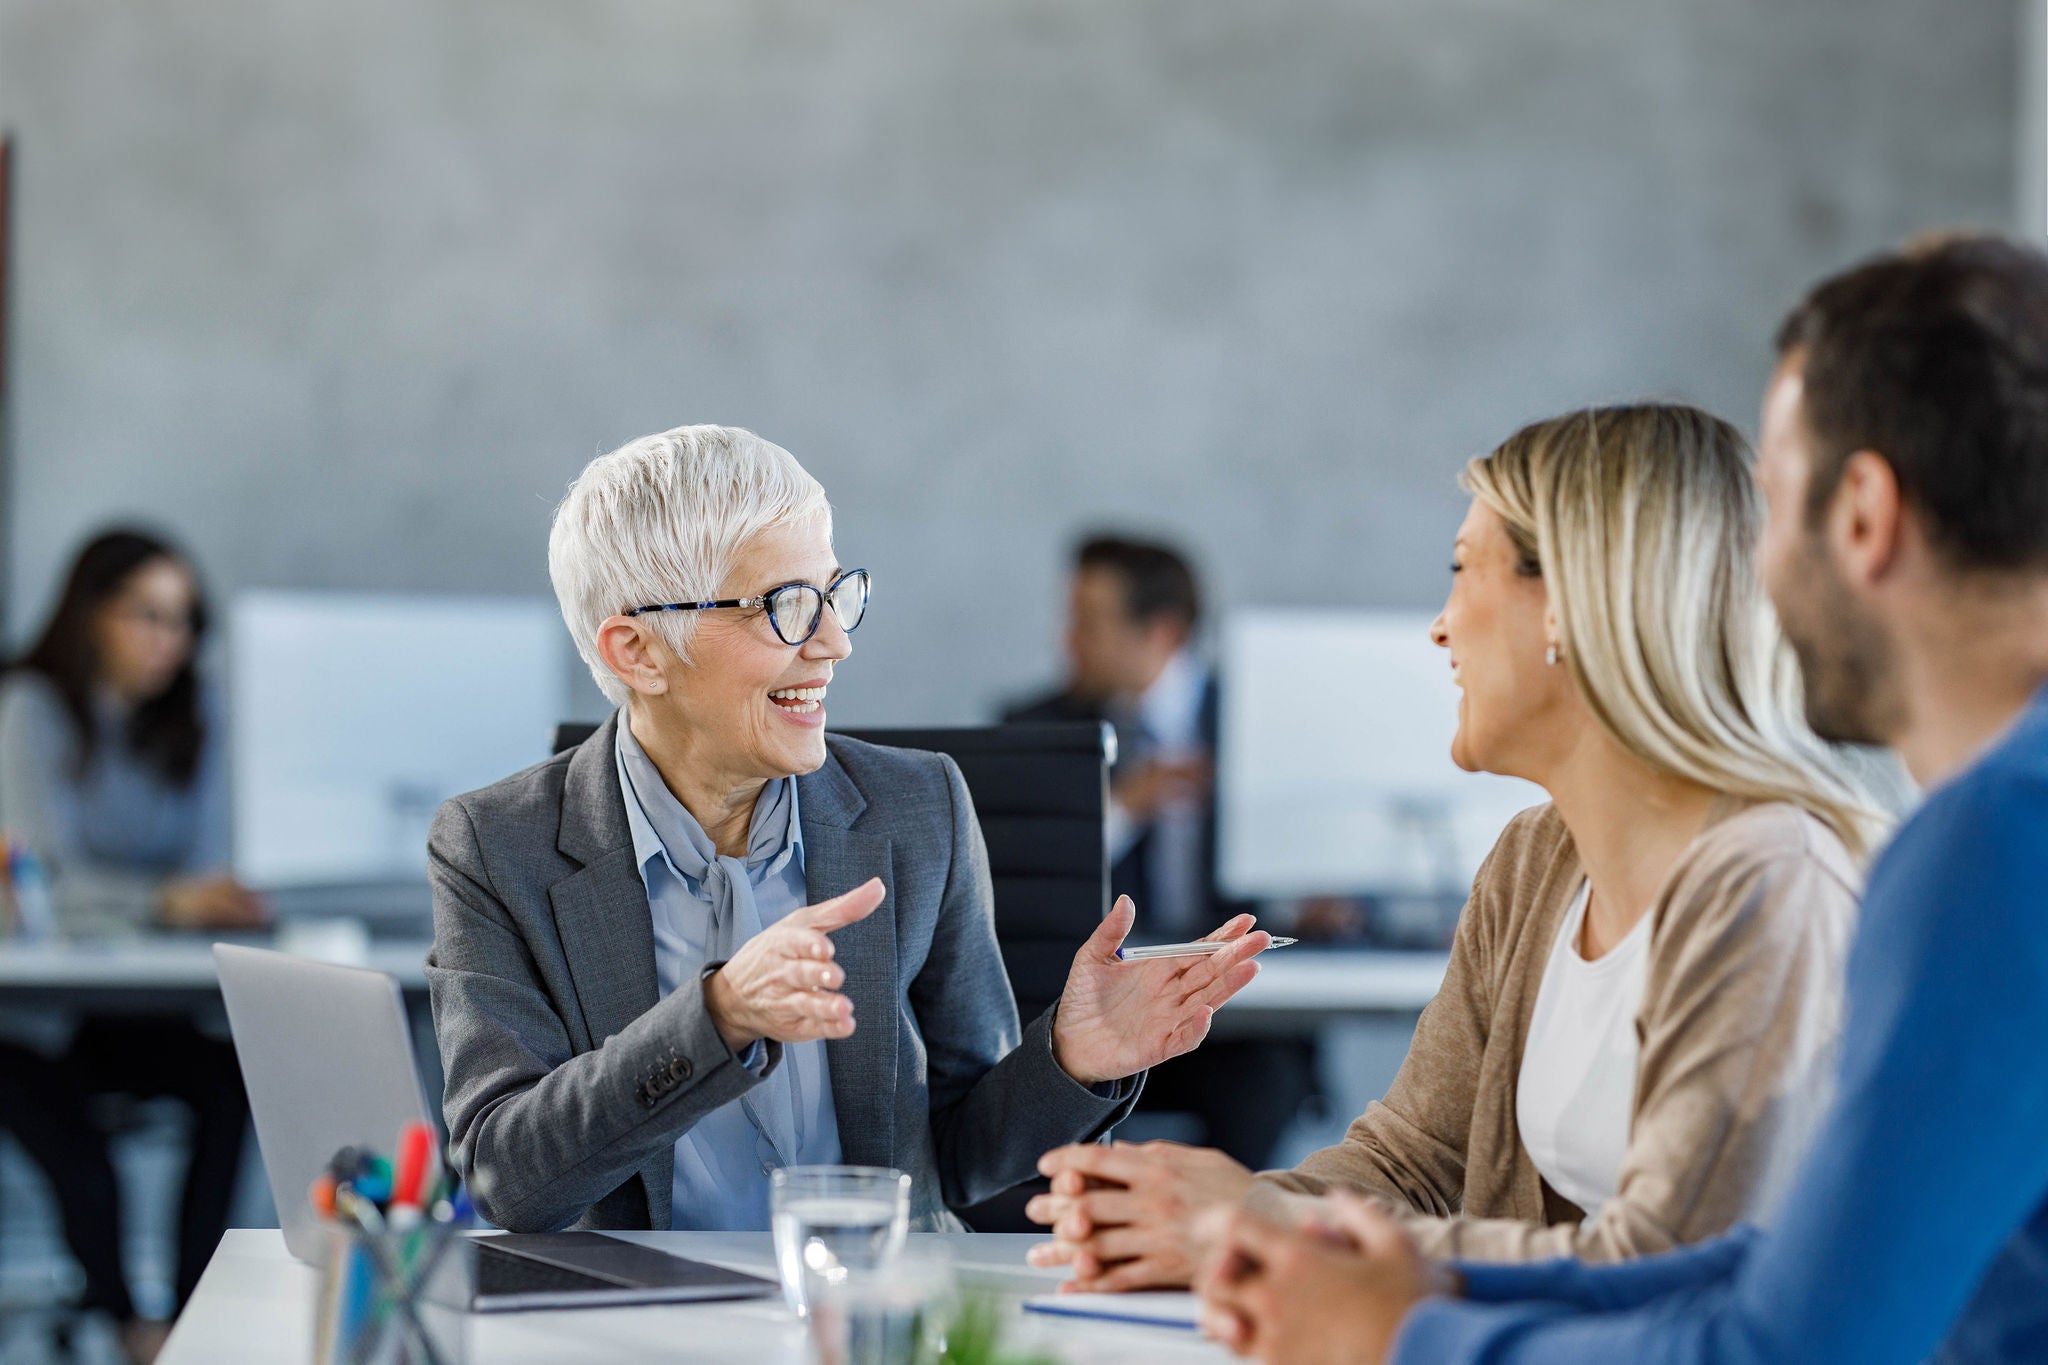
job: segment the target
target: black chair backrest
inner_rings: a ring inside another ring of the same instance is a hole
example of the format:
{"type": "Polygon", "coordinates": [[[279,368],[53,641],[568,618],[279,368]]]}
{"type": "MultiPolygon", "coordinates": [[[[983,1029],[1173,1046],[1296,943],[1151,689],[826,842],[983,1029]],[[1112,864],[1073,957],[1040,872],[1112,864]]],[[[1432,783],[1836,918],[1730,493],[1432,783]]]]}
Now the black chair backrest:
{"type": "MultiPolygon", "coordinates": [[[[1113,759],[1114,731],[1104,723],[1012,723],[986,727],[850,730],[834,732],[875,744],[947,753],[961,767],[989,853],[998,940],[1023,1021],[1028,1022],[1058,998],[1075,952],[1107,912],[1109,880],[1106,837],[1107,773],[1113,759]]],[[[582,742],[597,730],[593,724],[567,723],[557,727],[553,747],[556,753],[582,742]]]]}

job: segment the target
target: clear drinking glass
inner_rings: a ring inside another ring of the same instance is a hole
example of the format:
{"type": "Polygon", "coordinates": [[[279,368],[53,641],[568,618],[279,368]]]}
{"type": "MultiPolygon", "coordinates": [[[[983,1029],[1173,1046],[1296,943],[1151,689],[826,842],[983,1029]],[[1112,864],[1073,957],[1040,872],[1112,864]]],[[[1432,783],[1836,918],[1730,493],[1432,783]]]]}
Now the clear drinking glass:
{"type": "Polygon", "coordinates": [[[836,1166],[778,1168],[771,1178],[771,1217],[778,1268],[786,1303],[798,1316],[806,1315],[811,1289],[844,1281],[851,1272],[877,1270],[888,1264],[902,1248],[907,1231],[911,1181],[909,1175],[887,1168],[836,1166]]]}

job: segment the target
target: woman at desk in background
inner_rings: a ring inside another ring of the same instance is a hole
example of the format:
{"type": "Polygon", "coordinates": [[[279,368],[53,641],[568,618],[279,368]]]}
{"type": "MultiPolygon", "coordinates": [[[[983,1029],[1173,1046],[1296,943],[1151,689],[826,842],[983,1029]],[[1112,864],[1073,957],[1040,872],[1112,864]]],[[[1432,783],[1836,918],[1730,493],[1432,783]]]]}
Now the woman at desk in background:
{"type": "Polygon", "coordinates": [[[1457,930],[1445,978],[1388,1093],[1353,1123],[1344,1141],[1286,1171],[1256,1175],[1214,1152],[1165,1144],[1059,1149],[1041,1163],[1055,1184],[1029,1211],[1056,1232],[1033,1260],[1077,1266],[1076,1290],[1186,1285],[1200,1262],[1198,1215],[1238,1201],[1284,1205],[1336,1187],[1374,1195],[1397,1211],[1429,1254],[1473,1260],[1629,1259],[1699,1240],[1765,1212],[1827,1104],[1842,971],[1864,856],[1883,826],[1858,787],[1798,717],[1796,669],[1762,595],[1755,565],[1761,513],[1746,443],[1733,426],[1688,406],[1643,405],[1585,411],[1531,425],[1464,471],[1472,504],[1455,541],[1451,597],[1431,630],[1462,690],[1452,756],[1461,768],[1529,778],[1553,798],[1511,821],[1479,872],[1457,930]]]}
{"type": "MultiPolygon", "coordinates": [[[[251,928],[266,920],[262,902],[228,875],[222,735],[195,664],[207,614],[195,575],[184,557],[160,539],[128,529],[98,535],[79,552],[43,635],[0,679],[0,830],[46,869],[56,934],[79,937],[168,929],[251,928]]],[[[174,1096],[192,1109],[196,1123],[179,1216],[175,1300],[182,1307],[226,1226],[246,1121],[246,1104],[232,1046],[177,1018],[85,1018],[68,1037],[8,1031],[15,1041],[0,1043],[0,1118],[51,1177],[71,1248],[86,1274],[85,1306],[114,1314],[132,1355],[148,1358],[162,1329],[137,1319],[121,1270],[117,1189],[104,1135],[91,1123],[87,1098],[96,1093],[174,1096]]]]}
{"type": "MultiPolygon", "coordinates": [[[[455,1161],[486,1218],[508,1229],[766,1229],[775,1168],[845,1162],[906,1171],[914,1227],[958,1228],[954,1213],[1025,1181],[1046,1146],[1096,1137],[1127,1112],[1145,1068],[1200,1043],[1214,1010],[1251,979],[1268,937],[1239,915],[1211,936],[1235,941],[1207,958],[1125,964],[1115,954],[1134,917],[1125,897],[1078,952],[1059,1003],[1022,1029],[996,942],[989,868],[967,787],[950,757],[826,737],[824,698],[868,605],[868,574],[836,562],[825,492],[789,453],[739,429],[697,425],[646,437],[590,463],[556,511],[548,567],[571,634],[616,712],[591,739],[545,763],[443,805],[429,835],[436,938],[426,966],[446,1078],[445,1111],[455,1161]]],[[[937,632],[1000,601],[1000,584],[961,584],[927,628],[937,632]]]]}

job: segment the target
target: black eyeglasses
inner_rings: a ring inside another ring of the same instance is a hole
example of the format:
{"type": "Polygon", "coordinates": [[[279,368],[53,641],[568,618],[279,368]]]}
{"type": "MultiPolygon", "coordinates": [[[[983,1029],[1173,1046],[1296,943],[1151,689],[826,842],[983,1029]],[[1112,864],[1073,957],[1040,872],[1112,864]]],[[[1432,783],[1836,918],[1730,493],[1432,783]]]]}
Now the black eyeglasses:
{"type": "Polygon", "coordinates": [[[852,634],[864,617],[870,595],[870,574],[862,568],[843,572],[824,589],[808,583],[787,584],[755,597],[682,603],[657,604],[633,608],[623,614],[630,616],[663,611],[695,611],[733,608],[764,609],[777,636],[789,646],[801,646],[814,636],[821,622],[824,606],[829,602],[843,630],[852,634]]]}

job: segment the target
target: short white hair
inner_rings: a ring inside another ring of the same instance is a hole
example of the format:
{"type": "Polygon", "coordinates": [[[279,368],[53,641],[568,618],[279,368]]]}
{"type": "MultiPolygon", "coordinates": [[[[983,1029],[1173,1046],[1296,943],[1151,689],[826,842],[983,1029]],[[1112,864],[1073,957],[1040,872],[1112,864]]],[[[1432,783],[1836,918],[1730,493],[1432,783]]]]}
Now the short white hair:
{"type": "MultiPolygon", "coordinates": [[[[610,616],[649,604],[716,599],[744,546],[766,528],[824,516],[829,530],[831,511],[821,485],[785,450],[743,429],[697,424],[642,437],[592,461],[573,482],[556,511],[549,540],[549,572],[567,628],[600,689],[617,706],[630,692],[598,655],[597,628],[610,616]]],[[[697,626],[697,612],[662,612],[643,617],[684,661],[697,626]]]]}

